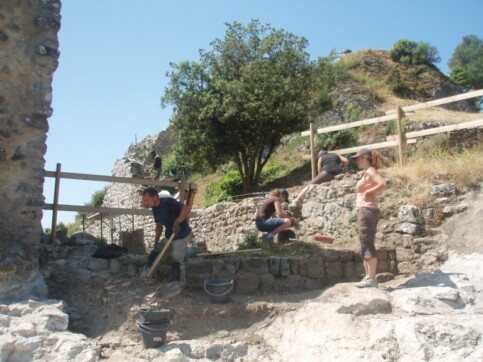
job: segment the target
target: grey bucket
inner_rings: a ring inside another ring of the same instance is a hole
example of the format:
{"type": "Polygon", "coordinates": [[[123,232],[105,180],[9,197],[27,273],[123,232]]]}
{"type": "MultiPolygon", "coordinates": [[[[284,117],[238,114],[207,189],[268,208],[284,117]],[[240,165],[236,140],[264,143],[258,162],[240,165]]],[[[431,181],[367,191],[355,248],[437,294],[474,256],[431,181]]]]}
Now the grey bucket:
{"type": "Polygon", "coordinates": [[[166,334],[171,321],[167,320],[162,320],[164,321],[152,322],[137,322],[137,326],[141,333],[142,340],[145,348],[157,348],[165,344],[166,340],[166,334]]]}
{"type": "Polygon", "coordinates": [[[220,279],[215,279],[211,280],[204,280],[204,288],[209,297],[209,300],[213,303],[227,303],[230,299],[230,293],[232,292],[234,285],[234,280],[220,279]]]}
{"type": "Polygon", "coordinates": [[[142,308],[138,310],[139,316],[139,321],[142,322],[153,322],[165,320],[169,318],[169,316],[170,310],[158,308],[142,308]]]}

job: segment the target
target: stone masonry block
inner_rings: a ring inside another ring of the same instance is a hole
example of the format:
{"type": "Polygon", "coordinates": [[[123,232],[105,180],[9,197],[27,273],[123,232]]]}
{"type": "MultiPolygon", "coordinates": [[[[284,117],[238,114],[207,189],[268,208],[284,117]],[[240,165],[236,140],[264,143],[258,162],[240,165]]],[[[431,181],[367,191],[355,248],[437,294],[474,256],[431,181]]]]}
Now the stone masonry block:
{"type": "Polygon", "coordinates": [[[252,272],[260,274],[263,273],[267,273],[268,271],[268,263],[266,258],[251,258],[249,259],[245,259],[243,260],[241,265],[240,270],[248,272],[252,272]]]}
{"type": "MultiPolygon", "coordinates": [[[[241,271],[235,277],[236,282],[235,283],[235,291],[242,294],[248,294],[256,292],[259,289],[260,279],[259,275],[255,272],[241,271]]],[[[265,274],[269,273],[268,272],[268,267],[267,270],[265,274]]]]}
{"type": "Polygon", "coordinates": [[[270,274],[275,275],[279,275],[280,271],[280,257],[272,256],[270,256],[268,260],[270,274]]]}
{"type": "Polygon", "coordinates": [[[326,263],[327,267],[327,276],[330,282],[340,281],[342,279],[343,275],[343,264],[338,261],[334,262],[332,262],[326,263]]]}
{"type": "Polygon", "coordinates": [[[281,258],[280,261],[280,275],[283,276],[287,276],[291,274],[290,266],[289,261],[287,258],[281,258]]]}
{"type": "Polygon", "coordinates": [[[306,268],[306,275],[310,278],[324,278],[325,276],[325,268],[324,261],[322,257],[310,257],[312,258],[308,258],[305,262],[306,268]]]}

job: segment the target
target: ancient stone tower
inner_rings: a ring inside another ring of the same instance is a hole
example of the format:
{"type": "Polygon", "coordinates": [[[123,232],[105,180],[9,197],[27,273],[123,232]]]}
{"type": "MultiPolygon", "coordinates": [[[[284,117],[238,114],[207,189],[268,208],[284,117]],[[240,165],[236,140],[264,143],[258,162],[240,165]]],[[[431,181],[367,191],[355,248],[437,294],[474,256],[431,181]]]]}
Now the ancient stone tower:
{"type": "Polygon", "coordinates": [[[1,0],[0,5],[0,302],[24,298],[31,295],[46,296],[47,290],[42,277],[36,267],[35,244],[40,242],[43,195],[44,170],[48,119],[52,113],[52,76],[58,65],[59,55],[57,33],[60,27],[60,12],[61,4],[59,0],[1,0]]]}

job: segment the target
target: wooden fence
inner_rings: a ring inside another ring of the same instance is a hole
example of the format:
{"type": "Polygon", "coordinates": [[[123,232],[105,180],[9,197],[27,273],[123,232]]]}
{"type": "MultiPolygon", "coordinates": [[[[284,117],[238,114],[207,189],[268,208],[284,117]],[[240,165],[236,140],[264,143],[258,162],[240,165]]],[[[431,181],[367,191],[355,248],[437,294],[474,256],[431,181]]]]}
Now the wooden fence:
{"type": "Polygon", "coordinates": [[[315,136],[319,134],[333,132],[339,130],[348,129],[366,125],[375,124],[392,120],[396,120],[398,135],[387,136],[387,141],[378,143],[337,150],[332,151],[339,154],[345,154],[352,153],[361,147],[366,147],[372,149],[377,149],[397,146],[399,155],[399,163],[402,167],[404,163],[404,149],[407,144],[416,143],[415,138],[438,133],[467,128],[478,127],[483,125],[483,120],[478,120],[452,125],[434,128],[415,132],[405,133],[402,123],[402,118],[413,113],[416,110],[433,107],[454,102],[483,96],[483,89],[470,92],[448,97],[404,107],[398,107],[394,110],[387,111],[385,116],[378,117],[359,121],[316,129],[312,122],[309,130],[301,133],[302,136],[310,136],[310,155],[312,170],[312,178],[316,177],[317,167],[316,169],[317,159],[315,148],[315,136]]]}
{"type": "Polygon", "coordinates": [[[185,190],[197,189],[196,183],[188,183],[185,176],[176,177],[180,180],[174,182],[175,177],[169,177],[162,180],[157,180],[138,178],[119,177],[87,174],[62,172],[60,162],[56,167],[56,171],[45,171],[45,176],[55,178],[54,191],[54,199],[52,204],[44,204],[43,210],[52,210],[52,219],[51,240],[52,244],[55,240],[57,220],[57,211],[63,211],[86,212],[100,213],[102,222],[102,215],[143,215],[148,216],[152,214],[151,210],[147,209],[133,209],[121,208],[99,207],[59,204],[60,178],[68,179],[97,181],[136,184],[145,186],[160,187],[171,187],[178,188],[180,193],[179,196],[180,201],[185,199],[185,190]]]}

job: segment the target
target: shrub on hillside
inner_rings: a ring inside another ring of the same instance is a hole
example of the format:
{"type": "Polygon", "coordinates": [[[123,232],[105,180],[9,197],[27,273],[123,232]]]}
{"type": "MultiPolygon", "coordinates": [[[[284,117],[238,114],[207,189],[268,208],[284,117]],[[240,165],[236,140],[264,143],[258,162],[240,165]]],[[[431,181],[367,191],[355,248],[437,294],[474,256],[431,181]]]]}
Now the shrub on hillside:
{"type": "Polygon", "coordinates": [[[428,43],[422,42],[417,43],[414,41],[406,39],[401,39],[395,43],[389,52],[391,59],[405,65],[416,65],[425,64],[431,66],[435,63],[441,61],[436,47],[432,46],[428,43]]]}
{"type": "Polygon", "coordinates": [[[242,182],[239,171],[229,171],[225,176],[214,182],[209,185],[206,189],[206,201],[207,205],[212,205],[219,202],[224,201],[231,200],[233,195],[241,194],[242,186],[242,182]]]}
{"type": "Polygon", "coordinates": [[[402,81],[401,76],[401,75],[398,69],[394,68],[393,68],[390,74],[386,80],[386,83],[394,94],[403,97],[408,95],[409,93],[409,89],[405,82],[402,81]]]}
{"type": "Polygon", "coordinates": [[[347,129],[333,132],[320,134],[316,136],[315,142],[317,147],[321,149],[333,150],[352,147],[357,146],[357,135],[353,129],[347,129]]]}

